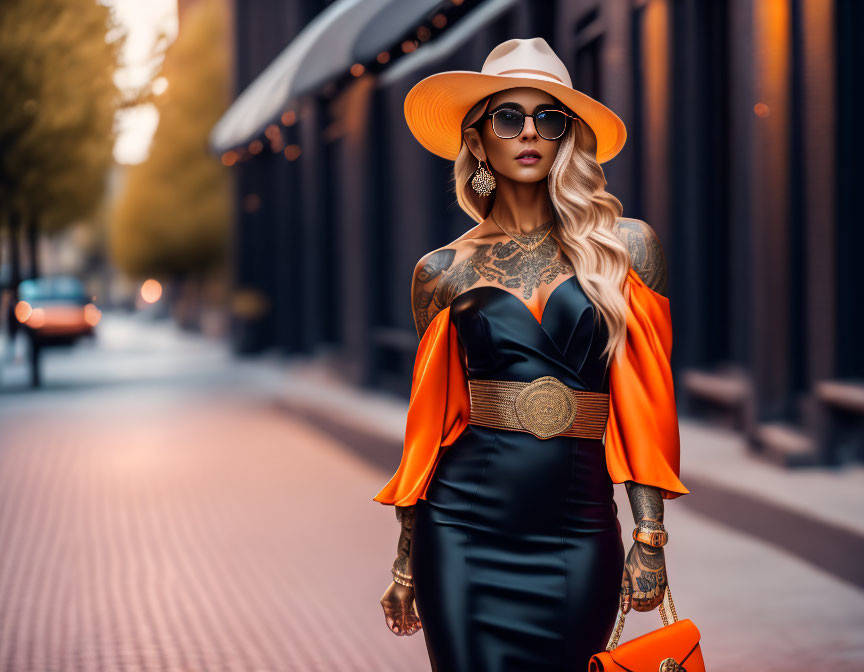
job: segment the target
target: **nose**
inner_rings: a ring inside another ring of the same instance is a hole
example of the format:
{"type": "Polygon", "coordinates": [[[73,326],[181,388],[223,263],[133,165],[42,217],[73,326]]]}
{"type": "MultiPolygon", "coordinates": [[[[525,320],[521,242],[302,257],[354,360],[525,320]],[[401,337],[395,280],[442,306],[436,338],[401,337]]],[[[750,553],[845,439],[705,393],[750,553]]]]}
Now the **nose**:
{"type": "Polygon", "coordinates": [[[525,116],[523,124],[522,137],[534,137],[537,135],[533,117],[525,116]]]}

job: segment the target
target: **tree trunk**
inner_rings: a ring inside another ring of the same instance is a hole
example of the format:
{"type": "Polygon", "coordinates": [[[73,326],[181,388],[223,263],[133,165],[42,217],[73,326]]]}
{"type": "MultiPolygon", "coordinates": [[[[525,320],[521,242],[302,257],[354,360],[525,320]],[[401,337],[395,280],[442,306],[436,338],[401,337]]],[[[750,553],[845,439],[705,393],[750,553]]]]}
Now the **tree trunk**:
{"type": "Polygon", "coordinates": [[[20,214],[13,209],[9,214],[9,239],[10,261],[10,293],[11,299],[7,316],[10,338],[14,343],[14,338],[20,326],[15,316],[15,307],[18,301],[18,285],[21,280],[20,253],[19,242],[20,214]]]}
{"type": "Polygon", "coordinates": [[[38,339],[35,334],[31,334],[29,341],[30,349],[30,373],[31,387],[36,388],[41,387],[41,361],[42,349],[38,339]]]}
{"type": "Polygon", "coordinates": [[[30,265],[29,268],[29,278],[36,278],[40,276],[39,259],[39,229],[38,218],[32,217],[27,228],[28,249],[30,265]]]}

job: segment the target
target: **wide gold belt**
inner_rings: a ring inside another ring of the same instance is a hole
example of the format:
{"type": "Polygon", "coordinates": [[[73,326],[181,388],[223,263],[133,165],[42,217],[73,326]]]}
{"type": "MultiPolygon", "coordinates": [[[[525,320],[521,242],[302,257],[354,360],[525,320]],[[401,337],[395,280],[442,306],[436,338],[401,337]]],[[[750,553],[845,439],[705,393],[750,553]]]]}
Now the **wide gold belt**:
{"type": "Polygon", "coordinates": [[[542,439],[558,436],[568,436],[601,440],[605,432],[608,416],[609,394],[574,389],[552,376],[544,376],[530,382],[468,379],[471,408],[469,423],[489,427],[529,432],[542,439]]]}

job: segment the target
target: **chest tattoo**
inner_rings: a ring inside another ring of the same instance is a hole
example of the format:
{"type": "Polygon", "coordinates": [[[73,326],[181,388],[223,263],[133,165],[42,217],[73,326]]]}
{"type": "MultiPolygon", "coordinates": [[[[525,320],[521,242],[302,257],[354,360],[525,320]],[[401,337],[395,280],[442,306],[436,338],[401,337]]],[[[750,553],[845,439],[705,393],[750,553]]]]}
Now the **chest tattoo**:
{"type": "Polygon", "coordinates": [[[575,270],[566,258],[560,253],[557,242],[549,237],[532,253],[526,253],[514,240],[479,246],[470,257],[453,266],[442,280],[438,289],[440,294],[439,301],[446,306],[457,296],[482,280],[510,289],[520,289],[524,299],[529,300],[541,283],[550,284],[561,274],[574,274],[575,270]]]}

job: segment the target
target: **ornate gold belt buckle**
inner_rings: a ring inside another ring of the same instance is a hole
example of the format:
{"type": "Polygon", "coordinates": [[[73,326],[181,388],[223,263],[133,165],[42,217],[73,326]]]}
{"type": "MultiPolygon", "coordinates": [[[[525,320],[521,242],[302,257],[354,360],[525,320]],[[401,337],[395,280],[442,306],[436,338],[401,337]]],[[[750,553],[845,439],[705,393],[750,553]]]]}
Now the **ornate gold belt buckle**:
{"type": "Polygon", "coordinates": [[[515,413],[523,428],[541,439],[549,438],[565,431],[573,425],[577,411],[576,399],[569,387],[553,376],[545,376],[536,379],[523,388],[515,398],[515,413]]]}

